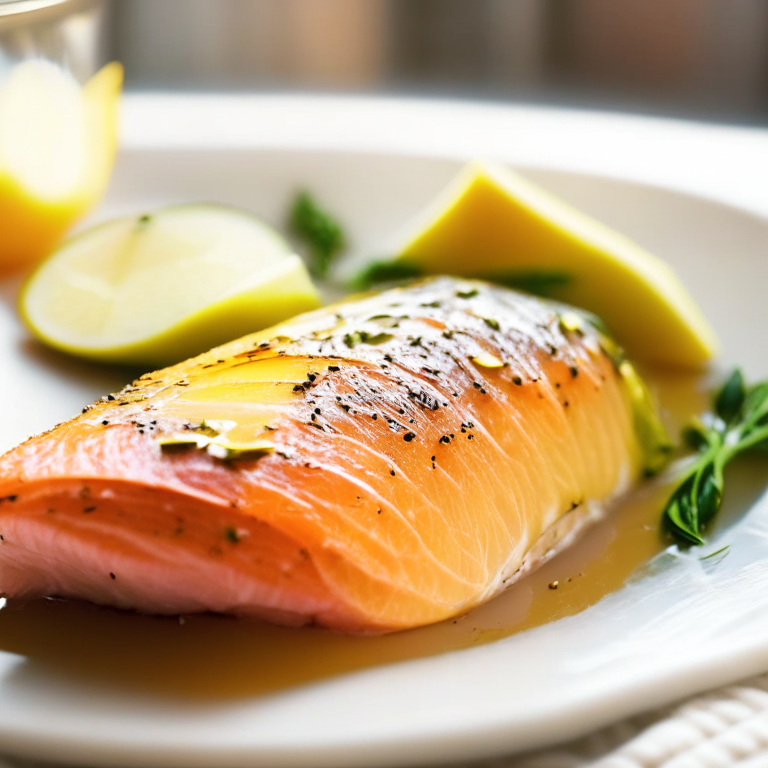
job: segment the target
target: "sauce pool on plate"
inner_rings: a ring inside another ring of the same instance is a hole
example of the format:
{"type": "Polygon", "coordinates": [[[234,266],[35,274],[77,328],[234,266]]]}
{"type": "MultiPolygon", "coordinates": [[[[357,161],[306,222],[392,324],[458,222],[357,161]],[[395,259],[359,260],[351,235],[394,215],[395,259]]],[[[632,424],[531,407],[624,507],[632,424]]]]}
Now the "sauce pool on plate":
{"type": "MultiPolygon", "coordinates": [[[[670,543],[661,530],[661,510],[673,487],[653,479],[632,491],[606,519],[589,529],[580,540],[491,601],[455,619],[412,630],[377,636],[344,635],[316,628],[295,629],[213,615],[196,615],[169,618],[138,615],[76,601],[51,600],[9,601],[0,614],[0,650],[25,656],[26,662],[115,687],[174,697],[211,700],[260,695],[371,667],[467,648],[494,641],[582,611],[621,587],[638,567],[665,549],[670,543]]],[[[710,399],[699,377],[688,373],[653,371],[644,374],[658,397],[672,435],[676,435],[691,416],[706,409],[710,399]]]]}

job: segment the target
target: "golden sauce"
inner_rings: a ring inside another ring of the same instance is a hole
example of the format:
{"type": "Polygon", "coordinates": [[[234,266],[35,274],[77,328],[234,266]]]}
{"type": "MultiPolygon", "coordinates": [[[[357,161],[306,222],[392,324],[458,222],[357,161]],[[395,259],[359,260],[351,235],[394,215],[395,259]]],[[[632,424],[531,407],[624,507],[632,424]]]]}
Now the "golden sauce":
{"type": "MultiPolygon", "coordinates": [[[[593,527],[574,545],[488,603],[456,619],[423,628],[376,637],[346,636],[315,628],[293,629],[211,615],[166,618],[142,616],[69,600],[10,601],[0,613],[0,649],[27,657],[27,662],[128,690],[143,690],[167,696],[200,699],[216,699],[260,695],[365,668],[462,649],[489,642],[580,612],[622,586],[636,568],[670,545],[660,530],[660,512],[672,487],[655,480],[641,485],[606,519],[593,527]]],[[[709,399],[699,379],[690,375],[653,373],[645,376],[657,393],[671,434],[675,435],[692,414],[705,410],[709,399]]]]}

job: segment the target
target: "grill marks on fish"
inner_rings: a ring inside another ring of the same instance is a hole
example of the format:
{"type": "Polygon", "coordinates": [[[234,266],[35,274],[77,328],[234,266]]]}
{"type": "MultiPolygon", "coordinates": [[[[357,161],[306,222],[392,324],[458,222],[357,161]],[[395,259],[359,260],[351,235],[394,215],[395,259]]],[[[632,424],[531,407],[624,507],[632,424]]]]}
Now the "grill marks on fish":
{"type": "Polygon", "coordinates": [[[514,570],[531,544],[578,500],[608,497],[639,472],[639,453],[626,392],[595,331],[564,329],[558,306],[486,284],[444,278],[343,303],[216,349],[193,360],[147,376],[51,432],[27,442],[0,460],[0,496],[18,495],[13,514],[0,507],[0,528],[14,520],[36,543],[32,560],[0,550],[0,591],[26,595],[53,583],[60,593],[156,612],[214,610],[368,631],[414,626],[454,615],[487,598],[505,568],[514,570]],[[62,556],[42,509],[63,508],[57,519],[66,521],[70,509],[60,502],[91,478],[115,497],[86,517],[95,524],[74,523],[68,530],[70,551],[86,552],[94,586],[54,575],[62,556]],[[160,441],[181,432],[241,445],[268,439],[277,449],[267,455],[236,454],[224,461],[197,448],[161,449],[160,441]],[[159,595],[140,571],[149,551],[155,551],[154,574],[169,573],[159,595]],[[182,526],[168,519],[187,505],[199,511],[182,526]],[[208,567],[210,577],[201,593],[198,581],[208,567]],[[162,539],[167,557],[152,548],[162,539]],[[476,362],[492,358],[493,368],[476,362]],[[154,530],[175,532],[153,537],[154,530]]]}

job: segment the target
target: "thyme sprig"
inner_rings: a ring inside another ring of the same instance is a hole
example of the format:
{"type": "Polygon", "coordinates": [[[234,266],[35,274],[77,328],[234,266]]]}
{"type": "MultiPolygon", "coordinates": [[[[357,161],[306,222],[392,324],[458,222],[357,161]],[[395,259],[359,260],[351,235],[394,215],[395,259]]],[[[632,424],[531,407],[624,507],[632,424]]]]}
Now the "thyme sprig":
{"type": "Polygon", "coordinates": [[[713,412],[695,420],[684,433],[687,443],[700,454],[686,471],[680,484],[667,503],[663,513],[664,522],[674,537],[682,543],[699,545],[705,543],[702,533],[721,507],[724,488],[724,467],[738,454],[755,447],[768,447],[768,380],[746,387],[741,371],[736,368],[715,397],[713,412]]]}

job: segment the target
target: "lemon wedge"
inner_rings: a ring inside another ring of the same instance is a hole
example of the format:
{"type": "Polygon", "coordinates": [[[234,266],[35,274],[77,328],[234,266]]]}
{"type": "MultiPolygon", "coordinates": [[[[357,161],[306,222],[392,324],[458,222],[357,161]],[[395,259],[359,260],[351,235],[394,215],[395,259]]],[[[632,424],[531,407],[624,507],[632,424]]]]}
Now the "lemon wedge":
{"type": "Polygon", "coordinates": [[[105,190],[113,168],[117,144],[118,105],[122,81],[122,67],[115,63],[107,65],[83,86],[62,68],[48,61],[33,59],[14,66],[0,90],[0,275],[36,264],[52,250],[72,224],[98,202],[105,190]]]}
{"type": "Polygon", "coordinates": [[[421,214],[395,250],[397,259],[374,268],[374,274],[400,276],[442,273],[495,280],[548,295],[586,309],[601,317],[617,340],[635,357],[649,362],[699,368],[714,355],[718,345],[714,332],[688,292],[669,265],[619,233],[579,211],[510,170],[496,165],[474,164],[465,168],[454,182],[421,214]]]}
{"type": "Polygon", "coordinates": [[[301,312],[316,308],[321,301],[300,258],[290,252],[288,245],[275,231],[245,211],[214,205],[192,204],[165,208],[150,215],[127,217],[104,223],[64,243],[35,271],[20,293],[20,312],[28,327],[42,342],[72,354],[102,361],[158,366],[177,362],[232,339],[272,325],[301,312]]]}

